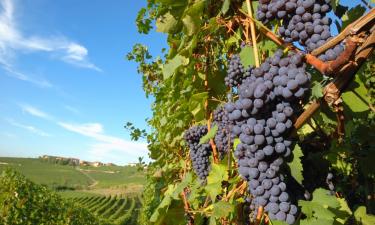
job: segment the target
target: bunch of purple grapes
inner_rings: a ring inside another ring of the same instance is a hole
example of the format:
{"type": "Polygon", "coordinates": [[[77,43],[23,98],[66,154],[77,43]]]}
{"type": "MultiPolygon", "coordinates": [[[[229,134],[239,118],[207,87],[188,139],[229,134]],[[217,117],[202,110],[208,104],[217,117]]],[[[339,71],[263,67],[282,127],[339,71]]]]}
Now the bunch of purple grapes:
{"type": "MultiPolygon", "coordinates": [[[[332,38],[330,27],[332,21],[326,14],[331,11],[330,0],[261,0],[258,8],[257,15],[258,19],[265,23],[266,23],[274,19],[282,19],[283,21],[282,26],[278,29],[279,34],[283,37],[286,42],[292,42],[296,41],[306,48],[307,51],[310,52],[323,45],[332,38]]],[[[322,61],[329,61],[334,60],[343,52],[344,48],[340,43],[319,56],[322,61]]]]}
{"type": "Polygon", "coordinates": [[[188,143],[190,151],[190,155],[194,171],[200,179],[200,180],[205,181],[209,173],[210,168],[210,164],[209,157],[211,154],[212,149],[211,148],[210,144],[207,143],[199,144],[201,137],[202,137],[207,134],[208,130],[207,131],[207,126],[193,126],[186,131],[184,135],[184,140],[188,143]]]}
{"type": "Polygon", "coordinates": [[[289,199],[289,195],[286,191],[286,185],[283,181],[284,179],[280,172],[280,168],[284,162],[283,158],[290,156],[292,152],[290,148],[292,143],[287,137],[288,132],[292,126],[292,122],[290,118],[293,114],[293,110],[288,102],[283,102],[276,105],[276,110],[268,114],[264,112],[256,116],[268,119],[256,119],[256,117],[251,117],[244,123],[240,126],[239,135],[241,143],[237,145],[235,152],[235,156],[238,160],[239,172],[243,179],[247,180],[249,184],[249,191],[253,196],[251,208],[255,209],[262,205],[271,219],[275,219],[285,221],[290,224],[294,224],[297,208],[289,199]]]}
{"type": "Polygon", "coordinates": [[[240,56],[236,54],[231,57],[229,63],[227,72],[227,76],[225,78],[225,85],[231,88],[236,87],[241,84],[244,79],[249,76],[250,76],[252,68],[250,67],[246,69],[244,67],[241,62],[240,56]]]}
{"type": "MultiPolygon", "coordinates": [[[[244,80],[242,84],[238,88],[239,99],[233,103],[229,103],[225,105],[229,120],[237,122],[258,114],[262,111],[266,111],[271,105],[269,103],[278,98],[282,98],[290,101],[294,101],[297,99],[301,99],[308,90],[311,77],[312,76],[305,71],[306,66],[303,62],[302,55],[295,53],[291,53],[284,58],[282,50],[277,50],[273,57],[266,59],[264,63],[258,68],[253,69],[251,75],[244,80]]],[[[234,128],[235,132],[239,130],[239,128],[235,126],[234,128]]]]}
{"type": "Polygon", "coordinates": [[[253,69],[250,76],[246,78],[238,88],[239,99],[232,103],[227,103],[224,107],[232,124],[232,134],[240,139],[234,154],[238,160],[239,172],[243,179],[247,180],[249,185],[249,191],[253,197],[250,208],[255,209],[262,206],[271,218],[284,221],[290,224],[294,223],[298,208],[291,202],[281,170],[285,158],[290,157],[292,142],[288,137],[293,125],[291,117],[299,112],[300,108],[298,101],[304,98],[307,93],[311,77],[305,70],[306,66],[303,62],[302,54],[292,53],[284,57],[282,50],[277,50],[273,57],[266,59],[259,68],[253,69]]]}
{"type": "Polygon", "coordinates": [[[213,125],[217,125],[218,126],[218,130],[216,134],[215,135],[214,140],[221,159],[226,155],[233,145],[234,136],[231,132],[232,123],[229,120],[227,112],[225,111],[223,107],[219,106],[214,112],[213,117],[213,125]]]}

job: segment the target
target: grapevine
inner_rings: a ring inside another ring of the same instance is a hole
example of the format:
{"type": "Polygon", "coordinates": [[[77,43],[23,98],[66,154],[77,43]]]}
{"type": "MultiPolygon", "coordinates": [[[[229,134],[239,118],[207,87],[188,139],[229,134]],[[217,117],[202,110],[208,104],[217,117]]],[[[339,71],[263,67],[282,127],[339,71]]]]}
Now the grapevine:
{"type": "MultiPolygon", "coordinates": [[[[148,135],[150,155],[156,161],[151,164],[148,180],[152,193],[146,193],[148,204],[143,206],[140,222],[148,223],[181,224],[191,223],[200,224],[271,224],[278,220],[291,224],[307,224],[327,221],[331,224],[373,219],[371,215],[362,215],[363,208],[357,208],[373,191],[370,184],[373,180],[374,171],[365,167],[364,156],[354,150],[358,147],[368,159],[373,159],[373,139],[358,136],[355,142],[349,140],[362,132],[361,128],[370,126],[363,123],[365,113],[372,112],[366,119],[373,121],[372,76],[360,69],[361,64],[371,69],[373,42],[374,11],[358,7],[349,9],[336,2],[324,0],[285,0],[235,1],[225,0],[220,2],[204,1],[149,2],[147,9],[139,19],[138,23],[155,20],[157,29],[168,34],[170,49],[164,60],[148,60],[148,53],[135,50],[127,58],[136,60],[143,75],[144,88],[147,93],[157,97],[153,106],[154,116],[148,122],[156,130],[148,135]],[[349,92],[360,97],[361,111],[349,97],[349,92]],[[177,207],[179,199],[183,202],[180,208],[184,217],[178,218],[172,208],[177,207]],[[338,30],[343,32],[336,36],[331,33],[333,24],[339,24],[338,30]],[[211,153],[216,149],[219,154],[219,160],[211,153]],[[361,93],[357,87],[349,87],[352,82],[361,87],[361,93]],[[358,176],[362,177],[357,183],[353,182],[358,176]],[[344,20],[344,13],[351,21],[344,20]],[[333,22],[337,17],[342,23],[333,22]],[[160,172],[164,176],[154,176],[160,172]]],[[[369,200],[365,207],[368,214],[374,211],[369,200]]]]}

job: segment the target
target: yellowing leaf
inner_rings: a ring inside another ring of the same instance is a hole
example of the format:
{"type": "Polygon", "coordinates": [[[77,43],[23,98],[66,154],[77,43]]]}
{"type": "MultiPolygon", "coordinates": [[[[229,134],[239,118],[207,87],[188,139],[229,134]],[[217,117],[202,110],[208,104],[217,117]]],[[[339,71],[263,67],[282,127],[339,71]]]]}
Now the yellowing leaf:
{"type": "Polygon", "coordinates": [[[159,32],[168,33],[174,29],[177,26],[178,22],[173,16],[170,12],[167,12],[167,13],[163,15],[156,20],[156,25],[158,33],[159,32]]]}
{"type": "Polygon", "coordinates": [[[162,73],[163,71],[163,76],[164,80],[168,79],[169,77],[173,75],[178,68],[182,65],[186,65],[189,63],[189,59],[180,55],[177,55],[172,59],[167,62],[163,67],[162,73]]]}

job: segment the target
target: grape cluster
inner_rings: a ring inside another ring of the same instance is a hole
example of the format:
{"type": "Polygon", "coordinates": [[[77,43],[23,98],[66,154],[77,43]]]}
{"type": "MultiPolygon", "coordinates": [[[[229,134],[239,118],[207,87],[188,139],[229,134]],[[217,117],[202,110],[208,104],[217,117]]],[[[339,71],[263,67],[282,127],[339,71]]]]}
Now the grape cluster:
{"type": "Polygon", "coordinates": [[[303,62],[301,54],[293,53],[283,57],[283,51],[277,50],[273,57],[266,59],[259,68],[253,69],[250,76],[246,78],[238,88],[239,99],[232,103],[227,103],[224,107],[232,124],[232,134],[240,139],[240,144],[237,145],[234,155],[238,159],[239,171],[242,178],[248,181],[249,191],[253,197],[250,208],[255,209],[262,206],[271,218],[284,221],[290,224],[294,223],[298,208],[291,202],[281,170],[285,158],[290,157],[292,141],[287,137],[293,125],[291,117],[299,112],[298,101],[304,97],[307,92],[311,77],[305,70],[306,66],[303,62]]]}
{"type": "Polygon", "coordinates": [[[229,88],[236,87],[241,84],[244,79],[249,76],[250,76],[252,68],[250,67],[246,69],[244,67],[241,62],[239,55],[235,54],[230,59],[227,72],[227,76],[225,78],[225,82],[226,86],[231,87],[229,88]]]}
{"type": "Polygon", "coordinates": [[[302,55],[295,53],[291,53],[284,58],[282,50],[277,50],[273,57],[266,59],[264,63],[258,68],[253,69],[250,76],[245,79],[238,89],[239,99],[233,103],[229,103],[225,105],[229,120],[234,121],[239,121],[258,114],[263,110],[267,110],[266,108],[272,106],[268,104],[278,98],[283,98],[292,101],[296,99],[301,99],[308,90],[311,77],[312,76],[305,71],[306,66],[303,62],[302,55]]]}
{"type": "Polygon", "coordinates": [[[184,135],[184,140],[188,143],[190,151],[190,155],[192,162],[194,170],[198,177],[203,181],[205,181],[210,169],[210,164],[209,157],[211,153],[212,150],[210,144],[207,143],[199,144],[201,137],[202,137],[207,134],[208,130],[207,131],[207,126],[193,126],[186,131],[184,135]]]}
{"type": "Polygon", "coordinates": [[[283,102],[276,105],[276,110],[267,115],[263,114],[262,117],[267,119],[257,119],[253,117],[249,118],[240,127],[239,136],[241,143],[236,146],[235,155],[238,160],[239,172],[243,179],[247,180],[249,184],[249,192],[253,195],[252,208],[256,208],[262,206],[271,218],[274,219],[286,221],[290,224],[294,223],[297,211],[297,207],[290,202],[289,195],[286,191],[286,185],[283,181],[284,179],[280,172],[280,167],[284,162],[283,158],[288,157],[291,153],[290,147],[292,143],[287,137],[288,131],[292,126],[292,122],[290,118],[293,114],[293,110],[289,103],[283,102]]]}
{"type": "MultiPolygon", "coordinates": [[[[286,42],[292,42],[297,41],[303,46],[305,46],[307,51],[310,52],[323,45],[332,38],[330,27],[332,21],[326,14],[331,11],[330,0],[261,0],[258,8],[257,15],[258,19],[265,23],[274,19],[283,19],[282,26],[278,29],[279,34],[283,37],[286,42]]],[[[322,61],[328,61],[335,60],[344,50],[343,45],[339,44],[319,56],[322,61]]]]}
{"type": "Polygon", "coordinates": [[[225,111],[223,107],[220,106],[214,111],[213,116],[213,125],[217,125],[218,126],[218,130],[216,134],[215,135],[214,140],[221,159],[225,156],[233,145],[234,136],[231,132],[232,123],[229,120],[227,112],[225,111]]]}
{"type": "Polygon", "coordinates": [[[331,195],[334,195],[335,193],[335,189],[334,185],[332,181],[333,179],[333,175],[332,173],[328,173],[326,179],[326,184],[328,185],[330,192],[331,195]]]}

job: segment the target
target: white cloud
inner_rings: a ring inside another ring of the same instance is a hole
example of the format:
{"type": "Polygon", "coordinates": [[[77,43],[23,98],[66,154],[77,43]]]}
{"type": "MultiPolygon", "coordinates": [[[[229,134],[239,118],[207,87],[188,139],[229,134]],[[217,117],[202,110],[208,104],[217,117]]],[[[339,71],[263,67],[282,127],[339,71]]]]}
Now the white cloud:
{"type": "Polygon", "coordinates": [[[14,14],[15,14],[14,7],[15,9],[14,1],[10,0],[0,0],[0,10],[2,7],[2,11],[0,14],[0,64],[12,68],[12,62],[16,56],[16,53],[21,52],[46,52],[55,54],[62,60],[76,66],[100,71],[102,70],[88,60],[88,50],[83,46],[62,36],[53,37],[25,36],[18,27],[17,21],[15,21],[14,14]]]}
{"type": "MultiPolygon", "coordinates": [[[[4,65],[3,68],[7,73],[8,76],[24,81],[29,82],[43,88],[50,88],[54,86],[48,81],[44,79],[38,79],[17,71],[11,67],[7,65],[4,65]]],[[[1,65],[1,61],[0,63],[1,65]]]]}
{"type": "Polygon", "coordinates": [[[8,123],[16,127],[17,127],[27,130],[32,133],[36,134],[40,136],[46,137],[50,137],[51,135],[43,131],[32,126],[19,123],[11,119],[7,119],[8,123]]]}
{"type": "Polygon", "coordinates": [[[148,151],[146,143],[137,142],[131,141],[127,141],[120,138],[104,134],[103,126],[98,123],[75,124],[60,122],[58,124],[65,129],[73,132],[78,133],[84,136],[89,137],[96,141],[98,143],[93,144],[90,152],[90,156],[92,160],[98,160],[112,156],[114,158],[120,154],[124,154],[131,158],[134,162],[140,156],[145,156],[146,159],[148,151]]]}
{"type": "Polygon", "coordinates": [[[44,119],[48,119],[48,120],[52,119],[52,117],[46,113],[38,109],[33,106],[25,104],[21,104],[19,105],[23,111],[24,112],[25,112],[33,116],[39,117],[44,119]]]}

